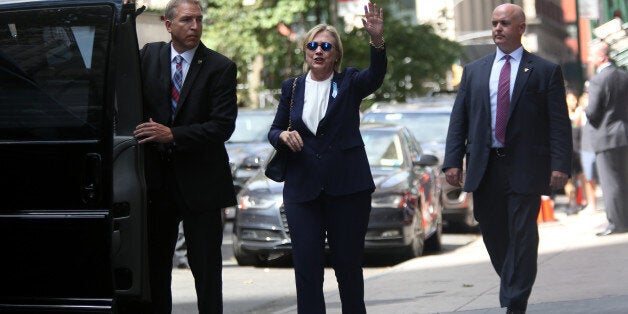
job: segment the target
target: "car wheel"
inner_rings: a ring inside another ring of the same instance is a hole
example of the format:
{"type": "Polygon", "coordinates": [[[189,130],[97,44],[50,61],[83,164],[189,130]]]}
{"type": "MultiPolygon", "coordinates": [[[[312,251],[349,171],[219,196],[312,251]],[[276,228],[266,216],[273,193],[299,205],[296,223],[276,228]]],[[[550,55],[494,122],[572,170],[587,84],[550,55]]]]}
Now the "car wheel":
{"type": "Polygon", "coordinates": [[[413,222],[412,233],[412,239],[410,244],[404,249],[403,256],[405,258],[411,259],[422,255],[424,248],[424,231],[422,227],[421,220],[419,217],[420,213],[417,213],[413,222]]]}
{"type": "Polygon", "coordinates": [[[425,242],[425,249],[428,251],[432,252],[436,252],[441,251],[442,247],[442,230],[443,228],[442,223],[442,219],[441,217],[437,223],[436,232],[429,237],[425,242]]]}

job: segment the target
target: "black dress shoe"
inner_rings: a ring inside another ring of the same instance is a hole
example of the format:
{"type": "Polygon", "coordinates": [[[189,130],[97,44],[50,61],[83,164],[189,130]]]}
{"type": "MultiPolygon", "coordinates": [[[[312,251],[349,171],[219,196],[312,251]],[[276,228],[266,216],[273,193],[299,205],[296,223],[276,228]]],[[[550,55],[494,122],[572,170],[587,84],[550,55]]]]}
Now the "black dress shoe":
{"type": "Polygon", "coordinates": [[[507,308],[506,314],[525,314],[526,311],[524,310],[519,310],[507,308]]]}
{"type": "Polygon", "coordinates": [[[614,229],[613,229],[608,228],[603,231],[595,234],[597,235],[595,236],[605,236],[617,233],[614,229]]]}

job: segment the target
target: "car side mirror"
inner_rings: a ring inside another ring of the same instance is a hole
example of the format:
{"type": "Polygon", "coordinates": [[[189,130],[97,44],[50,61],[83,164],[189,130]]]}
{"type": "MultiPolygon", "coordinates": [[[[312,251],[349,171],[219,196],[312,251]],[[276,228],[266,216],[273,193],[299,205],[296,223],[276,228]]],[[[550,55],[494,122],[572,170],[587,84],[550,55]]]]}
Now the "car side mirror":
{"type": "Polygon", "coordinates": [[[433,155],[427,154],[424,154],[420,155],[419,159],[415,161],[413,161],[413,165],[416,166],[424,166],[422,167],[428,166],[432,166],[437,165],[439,161],[437,157],[433,155]]]}

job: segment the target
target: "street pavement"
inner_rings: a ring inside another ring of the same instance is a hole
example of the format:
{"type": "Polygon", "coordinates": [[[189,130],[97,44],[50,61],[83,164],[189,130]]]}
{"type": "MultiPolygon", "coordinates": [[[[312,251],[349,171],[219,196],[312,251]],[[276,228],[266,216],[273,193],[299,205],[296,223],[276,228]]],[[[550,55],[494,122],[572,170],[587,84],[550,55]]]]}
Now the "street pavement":
{"type": "MultiPolygon", "coordinates": [[[[537,279],[529,300],[528,313],[582,313],[623,314],[628,313],[628,233],[599,237],[594,234],[606,228],[606,218],[603,212],[584,212],[568,216],[556,209],[555,214],[556,221],[539,223],[540,240],[537,279]]],[[[413,259],[365,279],[365,297],[368,313],[464,313],[469,314],[490,313],[505,313],[505,309],[498,307],[499,280],[491,265],[483,243],[481,237],[469,244],[446,254],[429,255],[413,259]]],[[[341,313],[341,306],[337,290],[326,292],[327,313],[341,313]]],[[[292,305],[269,313],[296,313],[296,306],[292,305]]]]}
{"type": "MultiPolygon", "coordinates": [[[[584,212],[569,216],[563,214],[565,200],[558,197],[554,221],[539,223],[540,240],[537,279],[529,300],[528,313],[611,314],[628,314],[628,233],[599,237],[594,235],[606,227],[606,217],[604,211],[584,212]]],[[[486,314],[505,313],[505,309],[498,307],[499,280],[490,263],[481,236],[460,235],[460,243],[453,249],[446,249],[441,253],[422,256],[391,267],[365,269],[365,298],[368,312],[372,314],[383,313],[443,313],[486,314]]],[[[229,289],[230,282],[225,283],[225,313],[296,313],[296,301],[291,268],[265,270],[255,283],[265,285],[269,294],[259,293],[246,288],[229,289]]],[[[189,270],[174,270],[173,277],[174,314],[196,313],[194,289],[189,270]]],[[[341,305],[332,269],[326,269],[324,289],[328,314],[341,313],[341,305]]],[[[231,281],[247,283],[245,269],[226,264],[225,272],[231,272],[231,281]]],[[[603,201],[599,198],[597,206],[603,210],[603,201]]]]}

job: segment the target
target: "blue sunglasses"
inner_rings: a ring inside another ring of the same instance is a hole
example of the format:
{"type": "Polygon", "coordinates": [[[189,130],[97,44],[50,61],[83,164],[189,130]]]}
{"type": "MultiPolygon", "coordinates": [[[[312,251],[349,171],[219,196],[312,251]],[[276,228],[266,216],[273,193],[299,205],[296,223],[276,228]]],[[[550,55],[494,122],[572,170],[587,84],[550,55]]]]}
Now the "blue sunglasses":
{"type": "Polygon", "coordinates": [[[327,42],[318,43],[313,41],[306,44],[306,48],[312,51],[314,51],[320,46],[323,51],[330,51],[333,47],[333,45],[331,43],[327,42]]]}

